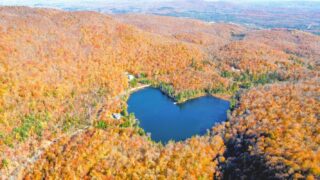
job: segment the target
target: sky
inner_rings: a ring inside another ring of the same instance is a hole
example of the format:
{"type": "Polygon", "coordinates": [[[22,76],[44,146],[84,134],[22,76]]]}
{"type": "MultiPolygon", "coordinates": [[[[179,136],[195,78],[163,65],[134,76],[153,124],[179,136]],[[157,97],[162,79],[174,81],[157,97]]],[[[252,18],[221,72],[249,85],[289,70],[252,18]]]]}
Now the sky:
{"type": "MultiPolygon", "coordinates": [[[[49,6],[55,4],[69,4],[67,5],[78,4],[76,5],[83,4],[102,3],[113,4],[124,3],[129,2],[127,3],[152,2],[159,2],[172,1],[176,1],[174,0],[0,0],[0,5],[18,5],[33,6],[37,4],[43,4],[49,6]]],[[[320,0],[203,0],[206,1],[221,1],[238,2],[236,3],[243,2],[266,2],[275,1],[279,2],[290,1],[316,1],[320,2],[320,0]]],[[[176,0],[179,1],[181,0],[176,0]]]]}
{"type": "MultiPolygon", "coordinates": [[[[41,3],[42,4],[49,4],[66,3],[78,3],[97,2],[101,3],[105,2],[108,3],[112,3],[127,2],[125,1],[131,2],[128,0],[0,0],[0,4],[17,5],[29,5],[41,3]]],[[[170,1],[168,0],[144,0],[147,1],[170,1]]],[[[144,1],[142,0],[135,0],[138,1],[144,1]]]]}

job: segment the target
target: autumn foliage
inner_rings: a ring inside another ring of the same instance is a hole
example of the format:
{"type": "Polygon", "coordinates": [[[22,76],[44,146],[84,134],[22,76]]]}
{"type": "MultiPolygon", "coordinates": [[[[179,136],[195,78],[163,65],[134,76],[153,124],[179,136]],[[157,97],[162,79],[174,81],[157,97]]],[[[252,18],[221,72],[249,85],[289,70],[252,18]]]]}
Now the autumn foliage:
{"type": "Polygon", "coordinates": [[[32,168],[33,170],[27,173],[26,179],[41,179],[45,177],[78,178],[95,178],[102,179],[115,177],[118,179],[125,179],[130,178],[137,179],[142,178],[147,179],[156,177],[160,179],[165,179],[165,177],[191,179],[202,177],[208,179],[213,177],[213,172],[215,172],[217,167],[218,161],[216,157],[222,156],[224,149],[223,141],[220,136],[208,137],[210,136],[192,138],[182,143],[170,143],[164,148],[138,135],[130,128],[125,129],[111,128],[106,131],[100,130],[90,130],[85,133],[69,138],[63,139],[48,149],[43,156],[32,168]],[[50,169],[56,169],[54,172],[50,169]]]}
{"type": "Polygon", "coordinates": [[[320,41],[318,36],[298,31],[276,30],[256,30],[236,25],[219,23],[215,24],[186,19],[141,15],[110,16],[92,12],[66,12],[58,10],[20,7],[0,7],[0,176],[31,179],[70,178],[139,179],[144,178],[175,179],[250,178],[260,177],[281,178],[319,178],[319,63],[320,41]],[[127,73],[140,77],[178,100],[185,100],[207,94],[211,94],[232,100],[231,115],[227,123],[213,127],[213,131],[204,136],[196,136],[182,142],[170,142],[166,145],[154,143],[143,131],[132,116],[126,116],[117,122],[110,117],[113,112],[125,113],[126,103],[125,92],[130,88],[127,73]],[[42,152],[39,157],[32,159],[38,152],[42,152]]]}
{"type": "Polygon", "coordinates": [[[319,117],[319,99],[320,91],[318,78],[311,80],[292,84],[286,83],[255,88],[246,93],[241,96],[238,107],[234,112],[224,135],[227,145],[228,153],[226,151],[225,178],[243,178],[247,179],[254,178],[298,179],[305,178],[315,179],[320,176],[319,132],[320,128],[319,117]]]}

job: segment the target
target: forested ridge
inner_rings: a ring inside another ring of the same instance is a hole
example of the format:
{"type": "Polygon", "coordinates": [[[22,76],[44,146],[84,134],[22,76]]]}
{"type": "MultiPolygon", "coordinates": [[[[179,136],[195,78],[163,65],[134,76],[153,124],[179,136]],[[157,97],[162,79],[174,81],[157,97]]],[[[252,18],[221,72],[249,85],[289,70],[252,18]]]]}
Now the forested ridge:
{"type": "Polygon", "coordinates": [[[0,177],[5,179],[9,177],[31,179],[67,178],[154,179],[180,178],[187,179],[302,179],[320,179],[320,146],[319,103],[320,91],[319,80],[320,36],[299,31],[282,29],[258,30],[233,24],[207,23],[196,20],[148,15],[106,15],[93,12],[67,12],[58,10],[21,7],[0,7],[0,177]],[[210,94],[230,100],[231,104],[228,121],[212,128],[210,132],[203,136],[196,136],[181,142],[170,142],[165,145],[153,142],[140,127],[134,116],[127,113],[126,96],[118,96],[138,84],[151,84],[179,102],[207,94],[210,94]],[[112,113],[120,113],[124,116],[118,122],[111,117],[112,113]],[[137,79],[130,83],[126,74],[133,74],[137,79]],[[40,158],[32,158],[41,151],[40,158]]]}

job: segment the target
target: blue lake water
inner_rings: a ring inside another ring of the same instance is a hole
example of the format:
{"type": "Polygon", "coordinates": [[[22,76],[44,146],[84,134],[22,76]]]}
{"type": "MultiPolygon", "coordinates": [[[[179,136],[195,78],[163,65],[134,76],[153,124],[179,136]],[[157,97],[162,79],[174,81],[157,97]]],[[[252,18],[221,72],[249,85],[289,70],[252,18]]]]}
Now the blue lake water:
{"type": "Polygon", "coordinates": [[[184,140],[197,134],[202,135],[215,124],[227,120],[227,111],[230,105],[229,102],[221,99],[210,96],[206,96],[191,100],[188,101],[182,104],[174,104],[174,101],[159,90],[154,88],[145,88],[130,95],[128,102],[128,113],[134,113],[136,117],[140,122],[140,126],[147,132],[151,133],[151,138],[158,143],[160,141],[165,143],[172,139],[176,141],[184,140]]]}

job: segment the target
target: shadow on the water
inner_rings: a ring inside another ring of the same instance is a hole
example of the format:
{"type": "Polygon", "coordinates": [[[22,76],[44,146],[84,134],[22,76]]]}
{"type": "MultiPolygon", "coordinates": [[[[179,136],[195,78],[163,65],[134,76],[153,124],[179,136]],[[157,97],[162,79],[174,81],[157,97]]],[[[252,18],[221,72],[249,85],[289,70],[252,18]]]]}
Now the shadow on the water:
{"type": "Polygon", "coordinates": [[[171,139],[178,141],[184,140],[195,135],[204,135],[214,124],[222,122],[227,119],[227,110],[229,109],[230,103],[227,101],[211,96],[205,96],[190,100],[180,104],[175,104],[171,98],[162,93],[159,89],[151,88],[146,88],[133,93],[128,100],[128,109],[129,113],[134,113],[136,117],[140,120],[140,126],[147,132],[151,133],[151,137],[153,141],[166,143],[171,139]]]}

